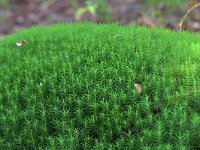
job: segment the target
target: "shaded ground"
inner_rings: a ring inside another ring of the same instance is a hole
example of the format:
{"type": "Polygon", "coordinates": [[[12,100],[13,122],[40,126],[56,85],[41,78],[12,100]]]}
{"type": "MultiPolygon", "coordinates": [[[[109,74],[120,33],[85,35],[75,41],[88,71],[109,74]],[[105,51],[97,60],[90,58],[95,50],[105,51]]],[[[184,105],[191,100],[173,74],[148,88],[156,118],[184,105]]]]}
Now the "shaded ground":
{"type": "MultiPolygon", "coordinates": [[[[94,4],[98,4],[94,14],[87,12],[81,14],[80,19],[77,19],[77,13],[80,9],[86,6],[85,0],[51,0],[47,1],[43,0],[11,0],[8,2],[7,0],[3,0],[0,4],[0,37],[17,31],[22,27],[29,27],[36,24],[44,24],[46,25],[58,22],[68,22],[83,21],[87,20],[95,22],[115,22],[117,21],[124,24],[141,24],[146,25],[152,27],[164,27],[168,28],[177,29],[178,27],[178,23],[188,8],[186,3],[180,4],[184,6],[171,8],[162,3],[155,5],[150,5],[146,4],[144,0],[109,0],[107,4],[104,0],[100,1],[93,1],[94,4]]],[[[195,9],[191,14],[186,21],[183,28],[193,31],[200,31],[200,9],[195,9]]]]}

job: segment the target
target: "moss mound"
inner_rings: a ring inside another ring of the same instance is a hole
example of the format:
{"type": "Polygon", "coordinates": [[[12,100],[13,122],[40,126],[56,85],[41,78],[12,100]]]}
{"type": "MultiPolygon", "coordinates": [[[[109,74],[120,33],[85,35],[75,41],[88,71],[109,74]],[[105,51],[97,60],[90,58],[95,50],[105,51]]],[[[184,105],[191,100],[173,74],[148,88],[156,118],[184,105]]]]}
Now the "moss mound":
{"type": "Polygon", "coordinates": [[[179,33],[161,29],[150,29],[143,27],[111,25],[76,24],[60,24],[49,27],[34,27],[9,36],[0,41],[0,133],[0,149],[115,149],[200,149],[200,65],[200,40],[199,35],[185,32],[179,33]],[[133,83],[140,83],[142,87],[142,94],[138,95],[133,83]],[[17,48],[15,43],[21,40],[26,40],[30,43],[17,48]]]}

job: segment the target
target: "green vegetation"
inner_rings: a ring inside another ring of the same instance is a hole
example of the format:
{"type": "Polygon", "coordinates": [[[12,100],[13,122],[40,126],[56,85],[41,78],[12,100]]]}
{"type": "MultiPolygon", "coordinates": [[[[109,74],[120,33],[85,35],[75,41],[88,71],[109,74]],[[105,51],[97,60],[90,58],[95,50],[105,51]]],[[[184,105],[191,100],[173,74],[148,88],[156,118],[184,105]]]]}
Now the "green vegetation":
{"type": "Polygon", "coordinates": [[[157,0],[145,0],[145,4],[149,5],[147,6],[152,5],[157,5],[162,4],[166,6],[168,8],[180,8],[185,6],[188,2],[188,0],[172,0],[174,1],[170,0],[161,0],[163,1],[157,0]]]}
{"type": "Polygon", "coordinates": [[[104,22],[108,22],[112,20],[112,11],[111,7],[109,7],[107,0],[97,0],[97,7],[98,5],[97,10],[98,16],[96,17],[100,18],[98,19],[104,22]]]}
{"type": "Polygon", "coordinates": [[[59,24],[49,27],[34,27],[9,36],[0,41],[0,145],[0,149],[87,149],[178,149],[192,149],[196,150],[200,148],[200,65],[200,42],[199,35],[186,32],[181,33],[162,29],[150,29],[143,27],[111,25],[76,24],[59,24]],[[138,95],[133,83],[142,83],[142,94],[138,95]],[[26,40],[30,43],[19,47],[14,44],[22,40],[26,40]]]}
{"type": "Polygon", "coordinates": [[[8,7],[9,3],[9,1],[7,0],[1,0],[0,2],[0,6],[7,7],[8,7]]]}

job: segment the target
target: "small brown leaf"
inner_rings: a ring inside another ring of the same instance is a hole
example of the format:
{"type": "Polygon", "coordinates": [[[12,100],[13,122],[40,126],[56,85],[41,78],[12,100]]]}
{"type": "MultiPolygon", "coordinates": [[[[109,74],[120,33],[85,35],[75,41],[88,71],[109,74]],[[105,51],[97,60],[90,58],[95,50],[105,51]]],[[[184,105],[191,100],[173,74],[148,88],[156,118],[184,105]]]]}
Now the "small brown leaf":
{"type": "Polygon", "coordinates": [[[136,88],[139,95],[140,95],[142,91],[142,87],[141,84],[135,83],[134,85],[136,88]]]}
{"type": "Polygon", "coordinates": [[[26,44],[27,44],[29,43],[25,40],[22,41],[18,43],[15,44],[19,47],[20,47],[26,44]]]}

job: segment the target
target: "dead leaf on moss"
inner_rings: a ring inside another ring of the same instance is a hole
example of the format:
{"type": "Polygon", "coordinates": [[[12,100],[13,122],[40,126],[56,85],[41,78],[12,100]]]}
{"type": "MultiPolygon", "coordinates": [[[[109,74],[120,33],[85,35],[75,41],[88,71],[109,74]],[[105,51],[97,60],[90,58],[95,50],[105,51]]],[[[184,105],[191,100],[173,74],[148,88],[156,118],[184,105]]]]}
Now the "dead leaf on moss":
{"type": "Polygon", "coordinates": [[[25,40],[24,40],[20,42],[18,42],[15,44],[19,47],[20,47],[29,43],[25,40]]]}
{"type": "Polygon", "coordinates": [[[137,90],[138,94],[140,95],[142,91],[142,87],[141,84],[135,83],[134,85],[137,90]]]}

